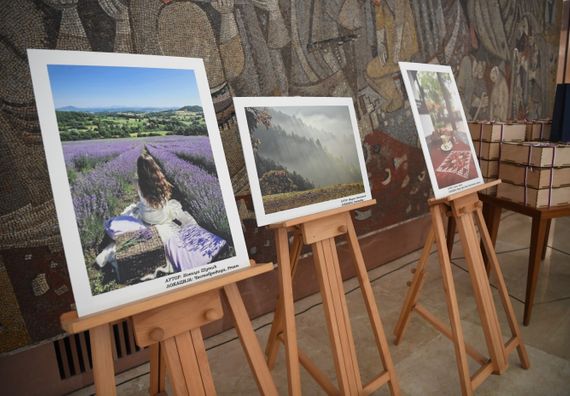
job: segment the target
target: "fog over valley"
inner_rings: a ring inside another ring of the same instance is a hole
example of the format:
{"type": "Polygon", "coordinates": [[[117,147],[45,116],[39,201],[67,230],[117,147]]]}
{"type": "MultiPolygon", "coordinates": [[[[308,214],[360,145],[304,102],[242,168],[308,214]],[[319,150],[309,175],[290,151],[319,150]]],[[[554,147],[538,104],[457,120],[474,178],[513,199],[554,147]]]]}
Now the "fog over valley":
{"type": "MultiPolygon", "coordinates": [[[[295,107],[257,108],[266,112],[271,117],[267,126],[259,122],[252,135],[257,141],[256,156],[269,160],[275,164],[271,168],[277,169],[281,167],[292,173],[296,173],[316,187],[321,187],[336,184],[361,183],[362,181],[354,136],[347,107],[342,106],[318,106],[314,107],[295,107]]],[[[262,168],[258,165],[259,178],[269,170],[265,160],[262,168]]]]}

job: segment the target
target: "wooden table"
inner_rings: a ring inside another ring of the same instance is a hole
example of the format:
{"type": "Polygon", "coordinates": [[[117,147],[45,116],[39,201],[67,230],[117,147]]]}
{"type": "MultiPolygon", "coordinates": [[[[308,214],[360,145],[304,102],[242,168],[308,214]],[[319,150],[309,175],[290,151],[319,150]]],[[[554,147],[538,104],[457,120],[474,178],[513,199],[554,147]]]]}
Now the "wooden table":
{"type": "Polygon", "coordinates": [[[495,246],[501,217],[501,209],[507,209],[528,216],[532,218],[532,228],[530,240],[530,247],[525,304],[523,323],[526,327],[529,324],[531,316],[541,262],[545,256],[550,225],[552,219],[566,216],[570,216],[570,205],[561,206],[549,208],[534,208],[500,198],[480,193],[479,196],[484,205],[485,220],[494,246],[495,246]]]}

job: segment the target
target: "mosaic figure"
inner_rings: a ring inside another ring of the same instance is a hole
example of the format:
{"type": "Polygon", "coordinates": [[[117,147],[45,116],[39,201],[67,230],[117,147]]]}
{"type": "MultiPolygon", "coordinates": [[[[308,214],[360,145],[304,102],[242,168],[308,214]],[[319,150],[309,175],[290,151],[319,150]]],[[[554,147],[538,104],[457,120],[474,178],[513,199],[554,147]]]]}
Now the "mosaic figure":
{"type": "Polygon", "coordinates": [[[385,101],[381,109],[386,112],[392,112],[402,107],[404,101],[403,92],[394,80],[399,72],[398,62],[409,60],[418,50],[415,26],[409,2],[401,0],[379,2],[375,7],[376,28],[378,55],[367,64],[367,76],[371,86],[382,96],[385,101]]]}
{"type": "Polygon", "coordinates": [[[465,55],[460,64],[456,82],[461,96],[464,109],[466,116],[469,120],[488,119],[489,115],[489,99],[484,78],[486,69],[486,61],[479,60],[472,55],[465,55]]]}
{"type": "Polygon", "coordinates": [[[42,0],[46,3],[62,12],[56,49],[79,50],[90,50],[91,48],[84,28],[78,13],[77,7],[79,0],[42,0]]]}
{"type": "Polygon", "coordinates": [[[99,0],[99,4],[105,13],[115,20],[115,24],[114,52],[132,52],[131,31],[129,17],[129,8],[119,0],[99,0]]]}
{"type": "Polygon", "coordinates": [[[497,65],[490,70],[490,80],[494,83],[490,98],[490,116],[491,120],[506,120],[508,116],[508,110],[509,92],[505,77],[497,65]]]}

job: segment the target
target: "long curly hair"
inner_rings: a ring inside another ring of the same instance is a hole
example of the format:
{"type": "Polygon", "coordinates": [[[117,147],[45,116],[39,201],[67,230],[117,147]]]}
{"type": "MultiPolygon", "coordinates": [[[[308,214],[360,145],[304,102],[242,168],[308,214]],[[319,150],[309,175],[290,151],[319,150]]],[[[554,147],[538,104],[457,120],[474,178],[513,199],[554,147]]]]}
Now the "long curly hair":
{"type": "Polygon", "coordinates": [[[152,208],[161,208],[170,199],[172,192],[172,184],[169,183],[160,167],[150,155],[145,152],[138,157],[137,164],[138,183],[141,195],[148,203],[152,208]]]}

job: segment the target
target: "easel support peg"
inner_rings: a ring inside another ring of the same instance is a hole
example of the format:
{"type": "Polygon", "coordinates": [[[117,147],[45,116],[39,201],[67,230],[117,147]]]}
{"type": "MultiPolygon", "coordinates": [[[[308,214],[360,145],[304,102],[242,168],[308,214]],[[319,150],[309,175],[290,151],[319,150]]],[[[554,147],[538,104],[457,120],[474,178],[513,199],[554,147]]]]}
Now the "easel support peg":
{"type": "Polygon", "coordinates": [[[157,328],[152,329],[149,334],[150,338],[151,339],[156,342],[159,342],[165,339],[164,338],[165,333],[163,329],[159,327],[155,327],[157,328]]]}

